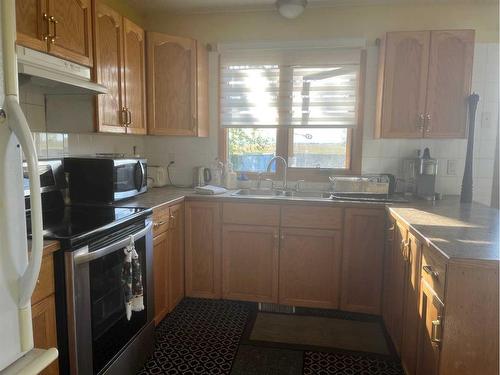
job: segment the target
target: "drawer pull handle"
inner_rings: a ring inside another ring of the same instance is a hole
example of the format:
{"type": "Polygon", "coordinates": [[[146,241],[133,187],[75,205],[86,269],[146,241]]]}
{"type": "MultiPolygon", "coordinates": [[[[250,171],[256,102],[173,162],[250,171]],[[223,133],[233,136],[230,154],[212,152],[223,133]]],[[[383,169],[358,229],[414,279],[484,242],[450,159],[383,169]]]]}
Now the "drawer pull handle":
{"type": "Polygon", "coordinates": [[[423,265],[423,270],[432,277],[437,279],[438,277],[439,279],[439,272],[434,270],[432,267],[433,266],[426,265],[424,267],[423,265]]]}
{"type": "Polygon", "coordinates": [[[440,344],[441,342],[441,320],[439,316],[438,319],[432,321],[431,341],[434,343],[440,344]]]}
{"type": "Polygon", "coordinates": [[[167,223],[165,221],[161,221],[159,222],[155,222],[153,225],[154,228],[157,228],[167,223]]]}

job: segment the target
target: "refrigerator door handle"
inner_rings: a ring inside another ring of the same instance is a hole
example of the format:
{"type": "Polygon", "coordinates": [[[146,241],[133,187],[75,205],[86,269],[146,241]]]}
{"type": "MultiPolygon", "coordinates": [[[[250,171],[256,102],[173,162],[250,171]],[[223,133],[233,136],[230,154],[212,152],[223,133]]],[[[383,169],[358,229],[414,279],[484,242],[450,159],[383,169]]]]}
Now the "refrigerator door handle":
{"type": "Polygon", "coordinates": [[[6,95],[5,100],[5,105],[8,118],[7,124],[11,130],[16,136],[20,143],[25,156],[28,168],[30,191],[32,241],[31,252],[28,265],[20,280],[20,287],[19,306],[22,310],[30,305],[31,296],[36,286],[40,270],[43,252],[43,232],[42,211],[40,187],[40,180],[38,170],[38,160],[36,151],[32,136],[26,119],[19,104],[17,96],[13,95],[6,95]]]}

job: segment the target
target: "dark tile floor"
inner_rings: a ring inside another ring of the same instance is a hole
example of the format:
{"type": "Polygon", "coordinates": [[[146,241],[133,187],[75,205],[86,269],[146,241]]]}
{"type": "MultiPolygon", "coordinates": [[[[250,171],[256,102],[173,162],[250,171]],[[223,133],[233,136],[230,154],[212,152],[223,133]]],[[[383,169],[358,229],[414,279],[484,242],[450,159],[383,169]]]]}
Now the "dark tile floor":
{"type": "MultiPolygon", "coordinates": [[[[184,299],[173,312],[163,320],[157,328],[155,350],[138,375],[167,374],[259,375],[384,375],[402,375],[403,372],[397,360],[393,357],[325,350],[302,350],[296,346],[292,348],[278,344],[259,345],[248,340],[242,340],[245,330],[248,330],[256,311],[255,304],[230,301],[222,301],[198,299],[184,299]]],[[[327,316],[329,311],[322,314],[327,316]]]]}

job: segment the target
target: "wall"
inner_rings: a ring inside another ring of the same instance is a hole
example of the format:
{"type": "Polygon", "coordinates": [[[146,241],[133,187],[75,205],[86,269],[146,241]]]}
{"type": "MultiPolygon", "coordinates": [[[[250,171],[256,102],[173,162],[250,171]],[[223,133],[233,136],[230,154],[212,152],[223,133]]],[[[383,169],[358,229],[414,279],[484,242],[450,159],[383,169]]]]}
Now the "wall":
{"type": "MultiPolygon", "coordinates": [[[[119,0],[105,0],[112,6],[125,7],[125,14],[148,29],[179,35],[190,36],[210,43],[235,41],[278,40],[309,40],[339,37],[365,37],[368,41],[367,71],[362,169],[364,173],[387,172],[402,176],[401,159],[415,155],[417,149],[430,147],[432,156],[439,158],[437,190],[445,194],[459,194],[465,156],[466,140],[373,140],[377,54],[374,40],[388,30],[406,30],[456,28],[472,28],[476,30],[476,47],[474,61],[473,90],[480,94],[476,128],[474,175],[474,199],[486,203],[490,200],[496,130],[498,126],[498,5],[407,5],[342,7],[309,9],[297,20],[285,20],[274,12],[254,12],[178,15],[165,14],[161,13],[147,16],[134,12],[119,0]],[[446,168],[448,160],[455,160],[458,168],[453,175],[449,175],[446,168]]],[[[217,117],[216,104],[212,102],[210,137],[201,139],[182,137],[151,137],[61,133],[46,133],[47,126],[54,124],[52,112],[44,113],[44,97],[30,89],[21,98],[30,122],[40,131],[35,135],[42,156],[53,156],[65,153],[77,154],[100,152],[118,152],[131,153],[134,144],[139,152],[150,159],[150,164],[165,164],[175,159],[172,175],[175,184],[190,184],[192,180],[192,167],[199,165],[210,165],[217,155],[217,117]]],[[[211,98],[217,99],[216,65],[211,63],[211,98]]],[[[93,128],[89,122],[89,132],[93,128]]]]}
{"type": "Polygon", "coordinates": [[[266,40],[303,40],[342,37],[365,37],[372,43],[386,31],[438,29],[460,29],[469,28],[477,30],[477,42],[498,42],[498,2],[494,4],[477,4],[460,4],[460,1],[451,1],[447,3],[435,4],[424,3],[416,4],[357,6],[340,6],[324,8],[309,8],[296,20],[288,20],[282,17],[275,11],[211,13],[205,14],[172,14],[157,12],[146,16],[146,26],[150,30],[188,36],[210,43],[216,42],[266,40]]]}

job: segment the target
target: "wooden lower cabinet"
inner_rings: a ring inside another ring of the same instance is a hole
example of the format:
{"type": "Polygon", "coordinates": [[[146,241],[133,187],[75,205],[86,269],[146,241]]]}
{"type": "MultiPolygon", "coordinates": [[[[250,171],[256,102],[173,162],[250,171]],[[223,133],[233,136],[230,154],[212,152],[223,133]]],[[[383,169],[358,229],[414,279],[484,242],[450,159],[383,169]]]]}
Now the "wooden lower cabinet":
{"type": "Polygon", "coordinates": [[[341,231],[330,230],[283,228],[281,234],[279,261],[279,303],[287,305],[336,309],[339,305],[341,250],[341,231]]]}
{"type": "Polygon", "coordinates": [[[421,375],[437,375],[439,372],[439,365],[442,324],[442,319],[444,307],[442,302],[426,282],[423,279],[421,283],[420,300],[420,317],[418,335],[417,358],[416,374],[421,375]]]}
{"type": "Polygon", "coordinates": [[[182,203],[170,207],[169,210],[170,217],[169,238],[168,267],[168,309],[170,313],[184,297],[185,293],[184,282],[184,271],[185,267],[184,262],[184,204],[182,203]]]}
{"type": "Polygon", "coordinates": [[[394,237],[391,248],[385,254],[386,257],[384,274],[386,279],[384,283],[385,287],[384,292],[384,306],[383,315],[387,330],[397,352],[401,352],[403,336],[404,303],[405,287],[405,283],[407,272],[406,251],[407,253],[407,230],[396,223],[394,225],[394,237]]]}
{"type": "Polygon", "coordinates": [[[344,233],[342,256],[342,283],[340,309],[348,311],[372,314],[380,314],[381,310],[384,247],[385,217],[385,211],[381,209],[345,208],[344,233]]]}
{"type": "Polygon", "coordinates": [[[244,225],[224,225],[222,233],[222,283],[223,287],[222,296],[226,299],[244,300],[248,301],[278,303],[278,252],[279,240],[278,236],[279,228],[275,227],[244,225]]]}
{"type": "Polygon", "coordinates": [[[168,281],[169,255],[169,231],[162,233],[154,238],[153,243],[154,285],[155,315],[155,324],[158,324],[165,316],[169,312],[168,295],[168,291],[169,285],[168,281]]]}
{"type": "Polygon", "coordinates": [[[197,201],[190,201],[185,203],[185,285],[186,295],[190,297],[209,298],[221,298],[221,229],[221,211],[220,204],[215,202],[197,201]]]}
{"type": "Polygon", "coordinates": [[[406,271],[404,295],[404,306],[402,332],[403,332],[401,346],[400,355],[403,367],[407,374],[412,375],[416,373],[417,358],[418,328],[420,316],[419,311],[420,272],[421,248],[421,244],[412,234],[408,234],[406,259],[406,271]]]}
{"type": "MultiPolygon", "coordinates": [[[[55,300],[54,293],[32,306],[32,320],[34,345],[36,348],[45,349],[53,348],[57,347],[57,332],[56,323],[55,300]]],[[[40,373],[43,375],[59,375],[58,361],[56,360],[48,366],[45,370],[40,373]]]]}

